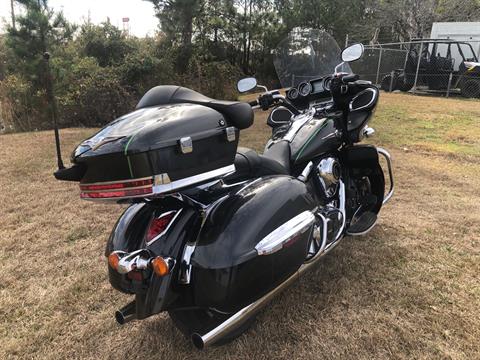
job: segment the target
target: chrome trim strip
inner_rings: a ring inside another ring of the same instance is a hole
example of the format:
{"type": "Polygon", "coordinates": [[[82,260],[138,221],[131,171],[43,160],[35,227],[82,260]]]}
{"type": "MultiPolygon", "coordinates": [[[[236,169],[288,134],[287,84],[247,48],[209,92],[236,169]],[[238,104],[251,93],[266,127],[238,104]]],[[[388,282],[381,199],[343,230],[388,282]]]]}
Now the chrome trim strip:
{"type": "Polygon", "coordinates": [[[229,195],[226,195],[212,203],[208,205],[204,205],[197,203],[200,208],[201,221],[200,228],[198,232],[195,240],[187,243],[184,248],[181,260],[181,267],[179,273],[179,283],[184,284],[189,284],[191,279],[192,266],[191,263],[191,258],[195,250],[197,242],[206,221],[211,212],[215,207],[229,197],[229,195]]]}
{"type": "Polygon", "coordinates": [[[183,208],[178,209],[180,210],[174,210],[163,213],[159,216],[156,218],[160,218],[164,216],[168,215],[172,213],[175,213],[174,217],[172,218],[165,229],[159,234],[151,240],[148,242],[146,242],[146,246],[148,246],[155,242],[161,237],[167,233],[170,228],[174,223],[177,218],[180,214],[182,212],[183,208]]]}
{"type": "Polygon", "coordinates": [[[270,114],[270,118],[272,123],[277,124],[284,124],[288,123],[292,118],[294,115],[288,108],[283,108],[286,110],[290,112],[291,116],[289,120],[289,121],[283,122],[274,121],[273,119],[273,115],[279,108],[277,107],[275,108],[274,108],[270,114]]]}
{"type": "Polygon", "coordinates": [[[319,213],[316,215],[319,216],[321,218],[322,222],[322,243],[320,248],[318,252],[322,253],[325,249],[327,241],[328,231],[328,223],[326,217],[319,213]]]}
{"type": "MultiPolygon", "coordinates": [[[[116,201],[135,198],[146,198],[174,191],[211,179],[229,174],[235,172],[235,167],[233,164],[228,166],[182,179],[177,180],[166,183],[162,183],[167,177],[169,182],[168,174],[162,174],[153,176],[152,193],[121,197],[99,198],[82,198],[82,200],[99,201],[116,201]],[[158,182],[157,185],[154,183],[158,182]]],[[[85,184],[80,185],[95,185],[99,184],[104,185],[152,179],[152,177],[143,178],[135,179],[110,182],[104,182],[85,184]]],[[[130,190],[135,188],[126,188],[130,190]]]]}
{"type": "Polygon", "coordinates": [[[228,166],[217,169],[207,172],[189,177],[183,179],[175,180],[167,184],[159,184],[153,186],[153,194],[160,194],[170,192],[208,180],[213,178],[223,176],[235,172],[235,167],[233,164],[228,166]]]}
{"type": "Polygon", "coordinates": [[[388,192],[384,197],[383,204],[385,204],[390,200],[394,193],[394,182],[392,166],[391,157],[389,153],[384,149],[379,147],[377,147],[377,152],[382,155],[385,159],[387,163],[388,170],[390,182],[390,188],[388,192]]]}
{"type": "Polygon", "coordinates": [[[366,88],[366,89],[357,94],[350,102],[349,105],[349,110],[352,112],[361,110],[368,107],[373,104],[378,97],[378,91],[372,88],[366,88]],[[352,109],[352,104],[355,100],[357,98],[365,92],[368,92],[366,91],[372,92],[374,95],[369,102],[365,105],[355,109],[352,109]]]}
{"type": "Polygon", "coordinates": [[[310,211],[304,211],[286,222],[266,236],[255,246],[255,249],[259,255],[270,255],[282,249],[284,245],[297,236],[306,232],[315,221],[315,215],[310,211]]]}
{"type": "MultiPolygon", "coordinates": [[[[287,133],[283,138],[283,140],[285,140],[289,142],[292,142],[299,130],[309,121],[313,119],[316,111],[311,109],[311,110],[304,114],[302,114],[296,117],[287,133]]],[[[326,118],[322,118],[324,119],[317,119],[320,120],[325,120],[326,122],[326,118]]]]}
{"type": "Polygon", "coordinates": [[[342,214],[343,218],[342,225],[340,229],[337,234],[334,242],[338,241],[341,237],[343,234],[344,229],[346,224],[346,213],[345,206],[346,202],[345,187],[344,182],[340,180],[339,185],[340,183],[339,192],[339,199],[340,205],[339,209],[342,214]]]}

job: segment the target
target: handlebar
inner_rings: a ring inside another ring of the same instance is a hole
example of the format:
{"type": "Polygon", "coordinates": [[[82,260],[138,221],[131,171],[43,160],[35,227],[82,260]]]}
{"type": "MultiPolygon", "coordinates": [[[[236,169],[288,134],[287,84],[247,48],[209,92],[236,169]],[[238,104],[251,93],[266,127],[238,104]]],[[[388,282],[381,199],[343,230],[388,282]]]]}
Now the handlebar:
{"type": "Polygon", "coordinates": [[[248,102],[248,104],[254,108],[260,108],[263,110],[268,110],[271,106],[275,104],[280,103],[287,108],[294,114],[297,115],[301,112],[283,96],[278,90],[273,90],[275,91],[270,91],[260,95],[258,99],[248,102]]]}

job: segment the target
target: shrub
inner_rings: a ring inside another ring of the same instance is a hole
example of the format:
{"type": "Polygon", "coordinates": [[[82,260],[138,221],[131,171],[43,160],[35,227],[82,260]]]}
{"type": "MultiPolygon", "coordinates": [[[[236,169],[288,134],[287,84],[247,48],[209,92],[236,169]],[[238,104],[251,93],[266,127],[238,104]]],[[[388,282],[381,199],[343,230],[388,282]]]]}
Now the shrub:
{"type": "Polygon", "coordinates": [[[84,126],[88,127],[104,125],[114,119],[132,110],[136,102],[133,96],[125,89],[113,68],[104,68],[100,67],[94,58],[88,58],[79,59],[72,70],[71,79],[71,84],[65,95],[59,98],[62,119],[61,124],[64,126],[84,126]]]}
{"type": "Polygon", "coordinates": [[[16,75],[7,75],[0,83],[0,132],[14,132],[44,129],[50,127],[46,120],[46,113],[41,110],[46,110],[43,93],[32,93],[30,83],[20,76],[16,75]]]}

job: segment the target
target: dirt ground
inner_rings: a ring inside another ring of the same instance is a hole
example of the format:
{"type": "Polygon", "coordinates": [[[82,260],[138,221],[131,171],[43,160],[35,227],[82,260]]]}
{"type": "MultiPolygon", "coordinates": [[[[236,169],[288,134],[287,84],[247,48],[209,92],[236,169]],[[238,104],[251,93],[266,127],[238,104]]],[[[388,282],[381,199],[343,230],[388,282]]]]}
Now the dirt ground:
{"type": "MultiPolygon", "coordinates": [[[[162,314],[143,321],[119,326],[113,318],[114,311],[130,301],[129,297],[114,291],[108,283],[104,253],[105,240],[123,207],[115,205],[101,205],[79,200],[77,185],[55,181],[52,175],[55,164],[53,134],[49,132],[0,135],[0,358],[45,359],[77,358],[88,359],[120,358],[129,359],[382,359],[480,359],[480,102],[383,93],[376,117],[371,123],[378,135],[370,141],[391,150],[395,165],[396,192],[390,203],[383,208],[378,225],[369,235],[345,239],[317,268],[279,296],[259,315],[255,324],[247,333],[231,344],[199,351],[178,332],[167,315],[162,314]]],[[[243,144],[261,150],[268,134],[263,115],[259,115],[255,126],[242,134],[243,144]]],[[[94,129],[64,129],[61,134],[65,154],[94,129]]]]}

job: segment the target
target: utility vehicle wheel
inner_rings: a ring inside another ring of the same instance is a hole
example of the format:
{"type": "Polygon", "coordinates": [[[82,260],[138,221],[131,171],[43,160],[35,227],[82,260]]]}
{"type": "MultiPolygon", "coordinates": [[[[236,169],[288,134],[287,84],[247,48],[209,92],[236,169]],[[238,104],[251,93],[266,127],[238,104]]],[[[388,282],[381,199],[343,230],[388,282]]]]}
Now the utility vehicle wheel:
{"type": "Polygon", "coordinates": [[[393,80],[393,84],[392,82],[392,78],[391,74],[386,74],[381,81],[381,89],[387,92],[390,92],[390,85],[393,92],[397,87],[397,80],[398,78],[394,76],[393,80]]]}
{"type": "Polygon", "coordinates": [[[464,81],[461,87],[461,95],[467,98],[476,98],[480,97],[480,79],[469,79],[464,81]]]}
{"type": "Polygon", "coordinates": [[[413,83],[408,83],[406,80],[406,79],[405,75],[400,75],[398,78],[397,83],[398,89],[404,92],[406,92],[410,91],[413,87],[413,83]]]}
{"type": "MultiPolygon", "coordinates": [[[[192,310],[174,310],[168,311],[170,317],[176,326],[182,333],[182,334],[190,339],[193,333],[205,334],[229,318],[231,315],[222,314],[207,310],[196,309],[192,310]]],[[[232,341],[249,329],[255,320],[255,315],[237,329],[232,331],[216,342],[214,345],[222,345],[232,341]]]]}

